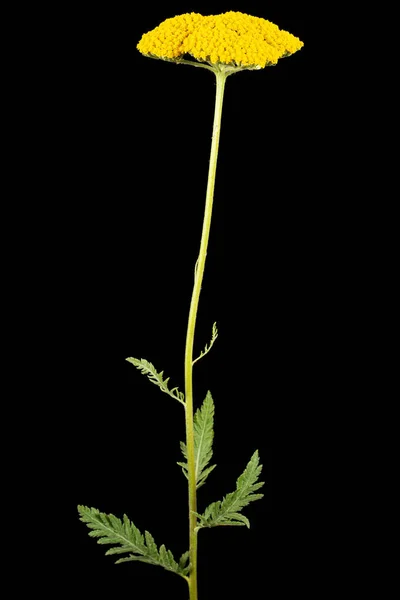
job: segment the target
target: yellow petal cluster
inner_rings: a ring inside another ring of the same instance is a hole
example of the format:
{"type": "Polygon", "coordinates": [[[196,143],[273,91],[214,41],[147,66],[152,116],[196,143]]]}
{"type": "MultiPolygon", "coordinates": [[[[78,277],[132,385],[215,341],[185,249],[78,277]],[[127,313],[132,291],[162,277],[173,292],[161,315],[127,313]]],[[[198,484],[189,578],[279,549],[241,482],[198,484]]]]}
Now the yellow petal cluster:
{"type": "Polygon", "coordinates": [[[267,20],[238,12],[231,11],[224,14],[205,16],[195,13],[189,13],[167,19],[154,29],[143,35],[137,47],[142,54],[162,59],[178,61],[186,55],[190,55],[199,61],[208,63],[212,65],[222,64],[246,68],[263,68],[270,65],[275,65],[280,58],[290,55],[302,48],[303,42],[298,38],[286,31],[280,30],[278,26],[267,20]]]}

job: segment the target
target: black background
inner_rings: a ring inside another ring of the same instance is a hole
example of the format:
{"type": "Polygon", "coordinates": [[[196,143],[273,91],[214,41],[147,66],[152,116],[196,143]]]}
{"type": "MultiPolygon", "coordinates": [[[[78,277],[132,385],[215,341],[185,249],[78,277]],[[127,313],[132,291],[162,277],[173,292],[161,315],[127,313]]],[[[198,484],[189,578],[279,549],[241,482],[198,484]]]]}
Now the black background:
{"type": "MultiPolygon", "coordinates": [[[[45,35],[35,37],[35,53],[26,61],[26,92],[31,99],[31,113],[26,114],[26,150],[33,158],[26,176],[38,199],[26,209],[20,227],[30,231],[33,251],[25,256],[25,291],[28,296],[32,347],[40,341],[41,368],[33,377],[47,401],[32,408],[32,416],[41,422],[31,474],[36,486],[41,473],[55,510],[50,522],[63,523],[65,558],[57,563],[58,584],[77,596],[105,597],[109,594],[187,599],[186,583],[161,569],[138,563],[117,566],[91,538],[76,516],[76,504],[85,504],[121,516],[125,511],[141,530],[147,529],[179,557],[187,545],[187,487],[176,461],[180,460],[179,441],[184,439],[183,407],[162,393],[124,359],[129,356],[147,358],[183,389],[183,352],[194,267],[199,247],[207,176],[215,87],[213,75],[205,70],[147,59],[135,49],[141,35],[169,17],[191,11],[209,14],[238,10],[271,20],[306,42],[304,16],[301,3],[239,4],[205,3],[65,5],[46,13],[45,35]]],[[[297,541],[290,527],[296,478],[289,477],[297,458],[285,466],[285,494],[272,504],[272,447],[277,447],[280,461],[291,444],[300,405],[294,392],[308,376],[308,315],[317,307],[318,297],[309,287],[323,266],[315,256],[311,217],[318,208],[307,195],[308,178],[305,49],[270,69],[238,74],[227,79],[211,236],[201,297],[195,344],[197,354],[209,340],[213,321],[218,323],[219,337],[210,354],[195,367],[195,403],[198,407],[209,388],[216,403],[214,458],[218,466],[198,495],[200,508],[230,492],[256,447],[264,464],[265,498],[246,509],[253,528],[223,528],[199,533],[199,599],[265,595],[278,598],[291,582],[285,571],[297,541]]]]}

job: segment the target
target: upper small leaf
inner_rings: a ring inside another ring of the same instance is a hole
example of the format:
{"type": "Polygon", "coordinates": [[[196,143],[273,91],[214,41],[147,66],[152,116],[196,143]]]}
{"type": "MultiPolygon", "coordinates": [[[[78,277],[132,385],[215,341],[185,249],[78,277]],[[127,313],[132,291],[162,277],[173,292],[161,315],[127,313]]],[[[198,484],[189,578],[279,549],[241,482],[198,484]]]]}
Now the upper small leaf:
{"type": "Polygon", "coordinates": [[[168,387],[168,383],[170,378],[163,379],[164,372],[157,372],[153,364],[148,361],[144,359],[138,359],[130,357],[125,360],[131,363],[140,370],[143,374],[147,375],[151,382],[155,383],[161,390],[162,392],[166,393],[171,396],[185,406],[184,395],[176,386],[171,391],[168,387]]]}
{"type": "Polygon", "coordinates": [[[193,365],[210,351],[218,336],[218,331],[216,323],[214,322],[212,329],[212,336],[209,345],[206,345],[204,349],[200,354],[194,361],[193,359],[192,365],[193,365]]]}

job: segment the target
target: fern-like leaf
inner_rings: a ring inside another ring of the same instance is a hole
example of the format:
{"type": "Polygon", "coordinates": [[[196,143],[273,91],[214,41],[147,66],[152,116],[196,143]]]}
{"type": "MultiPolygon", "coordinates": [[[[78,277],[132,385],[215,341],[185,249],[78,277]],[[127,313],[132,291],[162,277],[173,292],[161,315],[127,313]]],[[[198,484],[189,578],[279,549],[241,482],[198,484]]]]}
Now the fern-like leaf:
{"type": "Polygon", "coordinates": [[[183,575],[188,575],[190,571],[189,558],[189,551],[185,551],[187,552],[183,553],[179,561],[179,567],[183,575]]]}
{"type": "MultiPolygon", "coordinates": [[[[210,392],[208,391],[202,407],[197,410],[194,416],[194,438],[195,460],[196,485],[198,490],[204,484],[208,476],[217,465],[213,465],[207,468],[213,453],[212,446],[214,435],[214,403],[210,392]]],[[[182,467],[183,472],[188,478],[188,467],[187,463],[178,462],[178,465],[182,467]]],[[[187,447],[185,443],[181,441],[181,450],[187,462],[187,447]]]]}
{"type": "Polygon", "coordinates": [[[193,365],[210,351],[212,347],[218,336],[218,331],[216,323],[214,323],[212,329],[212,336],[209,345],[206,345],[204,349],[200,354],[194,361],[193,359],[192,365],[193,365]]]}
{"type": "Polygon", "coordinates": [[[160,566],[185,578],[189,571],[184,558],[186,554],[182,556],[178,565],[171,552],[163,545],[158,549],[153,537],[148,531],[143,536],[125,514],[122,521],[111,514],[102,513],[96,509],[83,506],[77,506],[81,521],[85,523],[91,530],[88,535],[99,539],[96,541],[100,544],[118,545],[107,550],[106,555],[128,554],[128,556],[117,560],[116,564],[133,561],[139,561],[160,566]]]}
{"type": "Polygon", "coordinates": [[[196,513],[200,522],[198,528],[230,525],[237,526],[250,526],[249,520],[239,512],[251,502],[262,498],[264,494],[258,494],[254,493],[264,485],[264,482],[257,482],[263,466],[259,464],[259,458],[258,451],[255,451],[246,468],[237,480],[235,491],[226,495],[222,501],[218,501],[211,504],[207,507],[203,515],[196,513]]]}
{"type": "Polygon", "coordinates": [[[137,368],[144,374],[148,376],[149,380],[154,383],[160,388],[162,392],[166,393],[171,396],[185,406],[184,395],[176,386],[171,391],[168,387],[169,377],[167,379],[163,379],[164,372],[157,372],[153,364],[148,361],[144,359],[138,359],[130,357],[125,360],[131,363],[137,368]]]}

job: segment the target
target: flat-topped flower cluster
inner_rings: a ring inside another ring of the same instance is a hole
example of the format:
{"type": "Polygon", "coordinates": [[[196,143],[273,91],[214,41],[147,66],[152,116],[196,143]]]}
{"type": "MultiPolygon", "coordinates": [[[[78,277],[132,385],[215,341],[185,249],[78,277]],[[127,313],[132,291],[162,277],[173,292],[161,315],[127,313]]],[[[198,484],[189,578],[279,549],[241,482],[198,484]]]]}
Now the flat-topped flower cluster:
{"type": "Polygon", "coordinates": [[[301,49],[304,44],[300,39],[267,20],[242,13],[231,11],[223,14],[206,16],[196,13],[188,13],[167,19],[154,29],[143,35],[137,47],[142,54],[166,60],[173,60],[177,62],[186,55],[190,55],[199,61],[213,65],[222,64],[246,68],[263,68],[270,65],[275,65],[279,59],[289,55],[301,49]]]}

